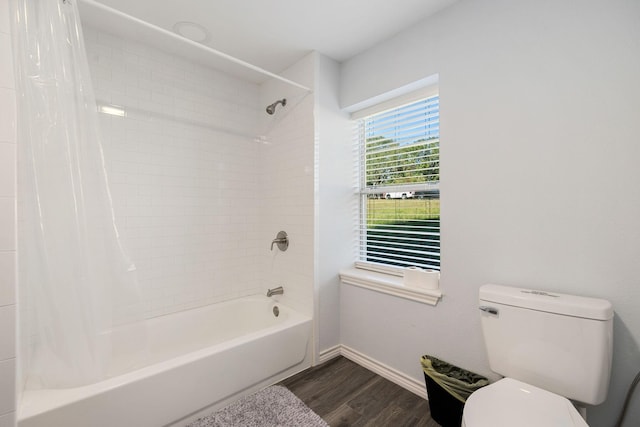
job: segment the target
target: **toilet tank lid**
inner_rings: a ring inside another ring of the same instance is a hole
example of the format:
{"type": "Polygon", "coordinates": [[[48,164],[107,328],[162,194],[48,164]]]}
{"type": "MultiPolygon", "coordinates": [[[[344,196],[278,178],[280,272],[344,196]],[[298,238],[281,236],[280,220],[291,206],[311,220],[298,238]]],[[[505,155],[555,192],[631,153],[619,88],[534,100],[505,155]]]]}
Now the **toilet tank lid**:
{"type": "Polygon", "coordinates": [[[552,313],[597,320],[610,320],[613,316],[613,308],[610,302],[603,299],[570,295],[558,293],[490,284],[480,286],[479,297],[481,301],[497,303],[552,313]]]}

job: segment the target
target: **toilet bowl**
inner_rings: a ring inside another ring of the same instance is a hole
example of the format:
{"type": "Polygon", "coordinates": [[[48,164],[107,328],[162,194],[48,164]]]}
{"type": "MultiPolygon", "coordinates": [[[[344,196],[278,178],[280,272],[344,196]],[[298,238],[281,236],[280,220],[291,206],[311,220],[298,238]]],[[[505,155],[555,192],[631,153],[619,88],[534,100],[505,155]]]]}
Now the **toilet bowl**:
{"type": "Polygon", "coordinates": [[[561,396],[517,380],[509,378],[504,378],[486,387],[479,389],[468,398],[464,408],[462,423],[462,427],[589,427],[577,410],[569,400],[561,396]]]}

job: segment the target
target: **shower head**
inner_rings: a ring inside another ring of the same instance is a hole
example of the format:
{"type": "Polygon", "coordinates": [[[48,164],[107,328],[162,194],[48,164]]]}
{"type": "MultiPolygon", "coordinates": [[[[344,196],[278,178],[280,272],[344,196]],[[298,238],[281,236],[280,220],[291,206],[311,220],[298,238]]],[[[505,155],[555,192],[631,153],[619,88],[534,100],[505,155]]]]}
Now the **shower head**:
{"type": "Polygon", "coordinates": [[[280,103],[283,107],[286,106],[286,98],[281,99],[283,100],[278,100],[275,102],[266,107],[266,111],[269,115],[273,115],[275,112],[276,106],[280,103]]]}

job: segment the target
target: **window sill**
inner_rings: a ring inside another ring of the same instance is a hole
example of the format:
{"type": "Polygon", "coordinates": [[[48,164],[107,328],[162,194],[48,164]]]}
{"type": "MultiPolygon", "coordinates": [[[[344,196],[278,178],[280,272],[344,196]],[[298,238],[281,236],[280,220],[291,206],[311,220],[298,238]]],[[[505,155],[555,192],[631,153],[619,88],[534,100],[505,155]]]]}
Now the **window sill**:
{"type": "Polygon", "coordinates": [[[403,277],[372,271],[355,268],[340,270],[340,276],[342,283],[376,291],[382,293],[426,304],[435,306],[442,296],[441,290],[428,290],[406,287],[403,282],[403,277]]]}

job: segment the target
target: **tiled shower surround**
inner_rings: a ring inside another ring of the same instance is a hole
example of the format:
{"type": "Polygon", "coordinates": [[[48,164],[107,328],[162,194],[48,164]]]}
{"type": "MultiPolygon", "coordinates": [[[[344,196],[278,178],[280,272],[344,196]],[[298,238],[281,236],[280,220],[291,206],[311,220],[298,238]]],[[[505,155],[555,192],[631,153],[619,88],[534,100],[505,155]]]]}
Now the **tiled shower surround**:
{"type": "Polygon", "coordinates": [[[14,427],[16,400],[15,388],[16,390],[15,376],[17,363],[16,352],[15,314],[16,310],[16,230],[16,181],[15,177],[16,167],[16,126],[15,88],[12,69],[13,65],[10,32],[8,4],[4,1],[0,6],[0,110],[3,114],[0,118],[0,427],[14,427]]]}
{"type": "Polygon", "coordinates": [[[265,122],[264,106],[261,102],[262,87],[175,57],[150,47],[122,39],[91,28],[85,28],[85,42],[98,105],[116,106],[124,110],[125,116],[100,114],[102,141],[117,223],[125,246],[137,268],[145,317],[151,317],[263,291],[269,286],[284,285],[289,302],[305,312],[311,313],[313,269],[313,146],[312,98],[305,100],[275,126],[269,126],[266,141],[256,138],[263,130],[257,124],[265,122]],[[291,234],[292,246],[287,253],[270,252],[270,242],[281,228],[291,234]]]}

